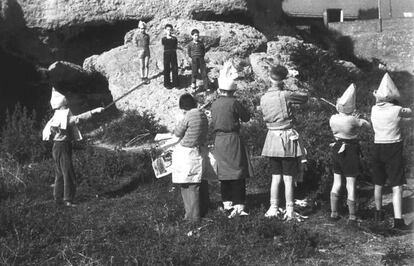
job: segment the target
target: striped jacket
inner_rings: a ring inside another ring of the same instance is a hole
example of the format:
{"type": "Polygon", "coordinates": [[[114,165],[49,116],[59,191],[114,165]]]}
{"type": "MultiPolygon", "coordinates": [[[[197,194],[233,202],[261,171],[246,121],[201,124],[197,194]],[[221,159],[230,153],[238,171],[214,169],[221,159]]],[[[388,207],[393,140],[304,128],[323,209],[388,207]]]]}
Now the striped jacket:
{"type": "Polygon", "coordinates": [[[185,147],[195,147],[204,145],[206,143],[208,131],[208,121],[206,116],[202,110],[195,108],[186,112],[184,119],[179,122],[176,126],[174,130],[174,134],[181,139],[180,144],[185,147]]]}

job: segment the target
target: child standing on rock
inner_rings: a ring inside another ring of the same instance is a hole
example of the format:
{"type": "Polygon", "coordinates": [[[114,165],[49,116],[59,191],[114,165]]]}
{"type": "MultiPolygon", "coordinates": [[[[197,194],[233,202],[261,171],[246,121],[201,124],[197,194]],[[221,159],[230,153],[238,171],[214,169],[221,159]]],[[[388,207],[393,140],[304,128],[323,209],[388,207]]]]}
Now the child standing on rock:
{"type": "Polygon", "coordinates": [[[199,32],[196,28],[191,31],[192,41],[188,46],[188,55],[191,59],[192,63],[192,78],[191,83],[192,81],[191,89],[195,90],[197,86],[196,84],[198,71],[199,69],[203,80],[204,91],[209,91],[209,81],[208,79],[206,65],[204,57],[205,55],[205,47],[203,43],[199,37],[199,32]]]}
{"type": "Polygon", "coordinates": [[[339,219],[338,208],[339,193],[342,181],[342,177],[346,177],[347,199],[347,203],[349,210],[349,217],[348,224],[353,226],[357,225],[356,206],[356,179],[360,172],[360,148],[358,140],[358,131],[363,127],[370,128],[370,123],[353,115],[356,110],[356,90],[354,84],[351,84],[344,93],[337,101],[336,108],[339,113],[332,116],[329,122],[332,131],[336,141],[332,144],[333,152],[333,162],[334,180],[330,195],[331,205],[331,214],[330,218],[333,222],[339,219]]]}
{"type": "Polygon", "coordinates": [[[240,128],[240,121],[247,122],[250,120],[250,115],[246,109],[239,103],[233,95],[236,89],[236,85],[233,79],[238,76],[236,71],[229,62],[226,62],[220,72],[219,82],[219,98],[212,103],[211,110],[212,119],[211,124],[215,134],[214,149],[214,153],[217,163],[217,174],[221,184],[221,193],[224,210],[231,211],[229,217],[248,215],[245,211],[246,189],[245,179],[252,175],[251,167],[247,151],[239,134],[240,128]]]}
{"type": "Polygon", "coordinates": [[[171,24],[165,24],[165,32],[166,36],[162,38],[162,44],[164,47],[163,61],[164,65],[164,87],[167,89],[171,89],[175,87],[178,87],[179,83],[178,78],[178,69],[177,54],[176,52],[178,43],[177,38],[172,35],[173,27],[171,24]],[[171,81],[170,72],[172,75],[172,83],[171,81]]]}
{"type": "Polygon", "coordinates": [[[149,46],[150,40],[149,36],[146,32],[146,23],[142,21],[139,21],[138,28],[138,33],[135,34],[134,38],[134,42],[136,46],[140,49],[139,56],[140,61],[141,65],[141,80],[147,84],[150,82],[148,78],[149,71],[149,67],[150,51],[149,46]]]}
{"type": "Polygon", "coordinates": [[[90,119],[93,114],[102,112],[104,108],[100,107],[78,115],[73,115],[69,108],[67,106],[67,101],[65,96],[58,92],[53,87],[50,103],[54,112],[53,116],[46,125],[43,131],[43,140],[49,140],[52,138],[54,143],[52,149],[52,153],[55,164],[54,198],[57,204],[63,204],[68,207],[72,207],[76,206],[73,201],[75,196],[76,186],[76,178],[72,161],[72,145],[71,141],[78,141],[82,139],[82,137],[76,125],[81,121],[90,119]]]}
{"type": "Polygon", "coordinates": [[[284,90],[284,85],[283,80],[287,77],[288,71],[284,66],[278,65],[270,69],[270,80],[272,85],[262,97],[260,103],[261,108],[268,131],[262,152],[262,156],[269,157],[272,179],[270,191],[270,206],[265,215],[267,217],[277,217],[281,218],[284,212],[284,219],[290,220],[295,219],[301,221],[304,217],[294,212],[293,192],[294,184],[300,173],[301,158],[305,155],[305,151],[302,145],[297,132],[294,128],[291,105],[296,104],[304,104],[307,100],[309,96],[305,93],[284,90]],[[282,180],[284,181],[286,202],[286,213],[279,207],[279,187],[282,180]]]}
{"type": "Polygon", "coordinates": [[[376,100],[376,104],[372,107],[371,114],[371,120],[374,131],[373,166],[373,170],[374,196],[376,208],[375,215],[375,221],[381,221],[385,218],[382,209],[382,189],[385,184],[386,180],[388,180],[393,192],[393,198],[392,198],[394,214],[394,223],[393,228],[404,230],[410,229],[404,222],[402,215],[402,185],[406,183],[404,174],[403,155],[403,139],[401,133],[401,123],[404,118],[412,118],[412,110],[409,108],[404,108],[399,105],[398,101],[400,97],[399,91],[388,74],[387,72],[383,78],[379,87],[374,93],[376,100]]]}

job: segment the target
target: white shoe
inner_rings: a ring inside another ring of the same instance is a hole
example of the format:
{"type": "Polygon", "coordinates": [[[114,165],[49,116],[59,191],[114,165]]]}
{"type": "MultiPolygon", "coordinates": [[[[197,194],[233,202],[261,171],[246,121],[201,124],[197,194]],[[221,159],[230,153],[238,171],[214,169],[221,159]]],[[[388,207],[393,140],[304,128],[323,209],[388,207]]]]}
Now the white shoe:
{"type": "Polygon", "coordinates": [[[245,206],[241,204],[238,204],[234,206],[233,210],[228,217],[228,218],[232,218],[238,216],[245,216],[249,215],[248,213],[244,211],[245,206]]]}
{"type": "Polygon", "coordinates": [[[290,221],[294,220],[292,221],[302,222],[306,219],[308,219],[308,216],[303,216],[296,212],[294,212],[293,207],[287,207],[285,215],[284,214],[283,220],[290,221]]]}
{"type": "Polygon", "coordinates": [[[223,204],[223,208],[225,211],[229,211],[229,210],[233,209],[233,202],[231,201],[224,201],[223,204]]]}
{"type": "Polygon", "coordinates": [[[270,217],[282,218],[285,211],[281,208],[279,208],[276,206],[270,206],[268,210],[265,214],[265,217],[272,218],[270,217]]]}

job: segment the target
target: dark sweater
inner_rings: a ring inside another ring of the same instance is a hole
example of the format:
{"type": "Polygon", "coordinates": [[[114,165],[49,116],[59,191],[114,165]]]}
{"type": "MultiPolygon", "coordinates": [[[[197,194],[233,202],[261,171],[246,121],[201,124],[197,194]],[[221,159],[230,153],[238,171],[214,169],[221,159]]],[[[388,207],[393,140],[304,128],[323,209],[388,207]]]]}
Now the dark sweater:
{"type": "Polygon", "coordinates": [[[171,38],[163,37],[162,40],[162,44],[164,47],[164,52],[172,52],[176,51],[177,47],[177,38],[172,36],[171,38]]]}
{"type": "Polygon", "coordinates": [[[200,41],[199,41],[196,43],[193,41],[188,44],[188,56],[191,58],[196,58],[204,57],[205,53],[205,48],[204,44],[200,41]]]}
{"type": "Polygon", "coordinates": [[[211,108],[212,120],[212,127],[214,132],[239,132],[240,128],[240,119],[242,122],[246,122],[250,120],[250,115],[246,109],[232,96],[221,96],[216,100],[214,101],[211,108]]]}

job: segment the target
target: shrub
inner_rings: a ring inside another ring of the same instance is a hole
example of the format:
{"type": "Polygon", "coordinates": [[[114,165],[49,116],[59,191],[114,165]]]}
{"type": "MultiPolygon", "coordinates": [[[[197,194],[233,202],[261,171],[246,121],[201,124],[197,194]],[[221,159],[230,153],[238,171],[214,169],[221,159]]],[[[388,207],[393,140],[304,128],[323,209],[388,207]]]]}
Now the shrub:
{"type": "MultiPolygon", "coordinates": [[[[108,142],[122,146],[126,144],[131,140],[139,135],[143,134],[148,133],[152,136],[159,132],[166,131],[166,128],[158,124],[158,121],[156,121],[153,114],[146,112],[142,113],[142,114],[135,110],[128,110],[119,120],[112,123],[108,126],[104,126],[104,128],[101,137],[108,142]]],[[[141,143],[145,140],[149,139],[144,137],[135,143],[141,143]]]]}
{"type": "Polygon", "coordinates": [[[21,164],[31,162],[37,161],[47,156],[47,148],[42,142],[41,133],[36,122],[36,113],[33,111],[30,115],[27,110],[27,109],[19,104],[17,104],[12,114],[10,114],[7,110],[5,124],[1,130],[0,143],[0,149],[1,157],[7,156],[21,164]]]}

